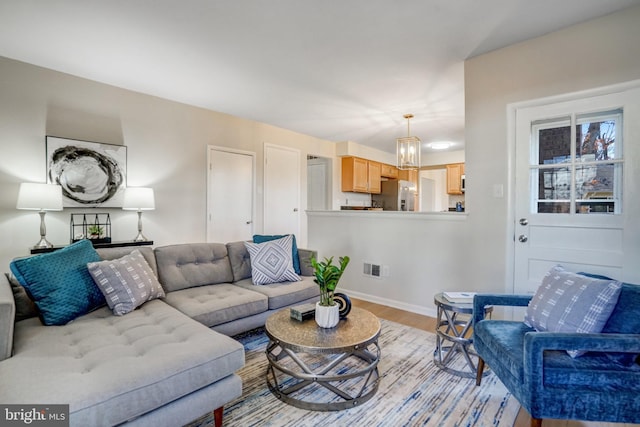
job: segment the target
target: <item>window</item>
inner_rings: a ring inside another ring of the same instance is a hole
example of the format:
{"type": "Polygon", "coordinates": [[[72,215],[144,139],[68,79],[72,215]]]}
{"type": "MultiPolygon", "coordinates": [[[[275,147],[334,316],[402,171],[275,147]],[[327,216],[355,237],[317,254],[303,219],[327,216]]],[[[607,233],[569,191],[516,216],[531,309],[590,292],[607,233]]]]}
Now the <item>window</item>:
{"type": "Polygon", "coordinates": [[[621,214],[623,156],[622,149],[622,110],[611,111],[585,114],[580,114],[533,122],[532,127],[532,138],[530,162],[531,190],[531,213],[592,214],[621,214]]]}

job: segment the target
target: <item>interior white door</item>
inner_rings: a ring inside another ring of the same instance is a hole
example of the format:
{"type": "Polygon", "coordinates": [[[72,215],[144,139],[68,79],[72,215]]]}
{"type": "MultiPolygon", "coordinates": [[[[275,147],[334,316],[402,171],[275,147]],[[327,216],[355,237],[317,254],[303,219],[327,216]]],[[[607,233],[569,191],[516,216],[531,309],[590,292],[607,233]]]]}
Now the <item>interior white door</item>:
{"type": "Polygon", "coordinates": [[[420,202],[420,211],[427,212],[431,212],[435,211],[435,180],[423,177],[421,177],[420,190],[421,201],[420,202]]]}
{"type": "Polygon", "coordinates": [[[207,242],[229,242],[252,239],[253,231],[253,208],[255,157],[254,153],[209,146],[208,151],[207,222],[207,242]]]}
{"type": "Polygon", "coordinates": [[[264,234],[294,234],[299,238],[300,218],[300,151],[295,149],[265,143],[264,174],[264,234]]]}
{"type": "Polygon", "coordinates": [[[328,163],[326,158],[307,159],[307,210],[328,210],[328,163]]]}
{"type": "Polygon", "coordinates": [[[638,168],[631,167],[634,159],[638,159],[640,145],[635,142],[640,134],[639,90],[637,88],[616,93],[602,94],[550,104],[516,109],[515,147],[514,288],[514,293],[534,293],[544,274],[554,265],[560,264],[571,271],[583,271],[601,274],[621,280],[630,280],[639,276],[637,262],[639,247],[632,237],[640,235],[638,222],[631,219],[634,212],[638,213],[638,168]]]}

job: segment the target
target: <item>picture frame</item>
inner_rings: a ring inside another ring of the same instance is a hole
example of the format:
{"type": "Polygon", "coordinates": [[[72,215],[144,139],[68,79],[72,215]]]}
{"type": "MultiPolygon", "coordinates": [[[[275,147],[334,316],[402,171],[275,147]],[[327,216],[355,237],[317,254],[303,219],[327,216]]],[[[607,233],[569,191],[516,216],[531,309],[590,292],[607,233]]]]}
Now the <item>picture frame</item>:
{"type": "Polygon", "coordinates": [[[126,187],[127,167],[127,147],[123,145],[118,145],[86,141],[50,136],[46,136],[46,168],[47,182],[62,185],[63,199],[63,207],[68,208],[106,207],[121,208],[123,204],[124,191],[126,187]]]}

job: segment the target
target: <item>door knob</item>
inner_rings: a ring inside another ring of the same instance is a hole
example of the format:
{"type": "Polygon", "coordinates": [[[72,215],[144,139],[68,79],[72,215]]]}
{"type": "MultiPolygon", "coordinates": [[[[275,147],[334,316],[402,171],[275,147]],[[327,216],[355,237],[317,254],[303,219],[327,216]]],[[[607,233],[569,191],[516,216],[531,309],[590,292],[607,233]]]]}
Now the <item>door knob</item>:
{"type": "Polygon", "coordinates": [[[293,211],[294,212],[298,212],[298,208],[294,208],[293,211]]]}
{"type": "Polygon", "coordinates": [[[520,225],[524,226],[528,225],[528,220],[525,218],[521,218],[519,221],[520,225]]]}
{"type": "Polygon", "coordinates": [[[252,221],[246,221],[247,226],[248,225],[252,223],[252,221]]]}
{"type": "Polygon", "coordinates": [[[518,237],[519,242],[524,243],[528,241],[528,236],[527,236],[523,234],[518,237]]]}

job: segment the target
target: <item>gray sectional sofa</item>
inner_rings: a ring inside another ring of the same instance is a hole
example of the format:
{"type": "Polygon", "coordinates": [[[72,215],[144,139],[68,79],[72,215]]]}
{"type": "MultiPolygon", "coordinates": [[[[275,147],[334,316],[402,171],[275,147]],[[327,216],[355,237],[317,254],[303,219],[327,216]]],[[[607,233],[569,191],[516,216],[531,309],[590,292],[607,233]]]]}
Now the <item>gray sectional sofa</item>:
{"type": "Polygon", "coordinates": [[[61,326],[44,326],[37,316],[16,321],[16,304],[10,280],[0,275],[0,404],[69,404],[71,426],[109,426],[123,424],[135,426],[181,426],[212,411],[220,424],[223,406],[241,395],[242,383],[236,371],[244,365],[244,348],[231,336],[262,326],[269,314],[292,305],[317,301],[319,295],[308,260],[315,252],[299,249],[302,281],[257,286],[252,284],[250,257],[242,241],[225,244],[183,244],[160,247],[114,248],[97,250],[103,259],[117,259],[136,248],[142,253],[166,292],[166,298],[149,301],[125,316],[115,316],[108,307],[102,307],[61,326]]]}

